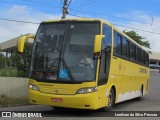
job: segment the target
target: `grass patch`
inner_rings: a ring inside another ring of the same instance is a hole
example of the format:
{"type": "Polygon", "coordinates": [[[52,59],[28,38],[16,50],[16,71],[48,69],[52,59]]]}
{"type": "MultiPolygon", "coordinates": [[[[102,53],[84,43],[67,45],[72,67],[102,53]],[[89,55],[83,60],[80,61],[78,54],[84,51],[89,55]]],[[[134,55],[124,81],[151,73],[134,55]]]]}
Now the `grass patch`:
{"type": "Polygon", "coordinates": [[[0,107],[14,106],[21,105],[25,105],[29,104],[28,99],[24,98],[18,98],[12,97],[8,97],[4,95],[1,95],[0,98],[0,107]]]}

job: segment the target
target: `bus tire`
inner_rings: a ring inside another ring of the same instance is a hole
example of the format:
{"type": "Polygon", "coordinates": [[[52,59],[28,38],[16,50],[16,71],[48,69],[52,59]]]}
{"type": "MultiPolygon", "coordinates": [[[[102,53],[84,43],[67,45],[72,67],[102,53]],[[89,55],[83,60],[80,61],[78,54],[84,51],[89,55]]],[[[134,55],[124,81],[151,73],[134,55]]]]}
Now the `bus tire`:
{"type": "Polygon", "coordinates": [[[110,111],[113,107],[115,103],[115,93],[112,87],[109,94],[108,102],[108,106],[104,107],[103,110],[103,111],[107,112],[105,111],[110,111]]]}
{"type": "Polygon", "coordinates": [[[141,86],[140,95],[137,99],[139,101],[143,99],[143,85],[141,86]]]}

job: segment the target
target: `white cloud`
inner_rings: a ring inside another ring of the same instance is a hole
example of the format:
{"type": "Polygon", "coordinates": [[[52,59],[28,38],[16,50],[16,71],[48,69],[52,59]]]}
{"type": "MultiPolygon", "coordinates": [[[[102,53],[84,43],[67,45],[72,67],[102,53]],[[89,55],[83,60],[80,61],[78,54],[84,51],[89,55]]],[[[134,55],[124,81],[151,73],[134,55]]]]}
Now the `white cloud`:
{"type": "MultiPolygon", "coordinates": [[[[124,22],[119,22],[119,24],[124,24],[122,25],[129,26],[135,28],[142,29],[147,31],[151,31],[156,33],[160,33],[160,16],[154,16],[153,23],[151,27],[152,19],[152,17],[151,16],[146,14],[147,13],[137,11],[133,11],[133,12],[125,14],[120,14],[117,16],[122,17],[128,19],[135,20],[133,21],[124,22]]],[[[141,31],[134,30],[137,32],[137,33],[147,39],[144,39],[150,42],[151,50],[156,52],[160,52],[160,34],[154,34],[141,31]]],[[[128,30],[132,30],[132,29],[120,27],[120,29],[125,30],[123,29],[128,30]]]]}
{"type": "MultiPolygon", "coordinates": [[[[6,8],[1,10],[0,13],[1,18],[7,18],[17,20],[25,21],[29,21],[38,23],[44,20],[49,19],[53,19],[60,18],[60,15],[53,15],[41,12],[39,12],[25,6],[21,6],[13,5],[11,8],[7,9],[6,8]]],[[[0,20],[0,35],[1,33],[0,42],[1,42],[17,37],[21,35],[21,34],[32,33],[36,33],[36,31],[39,25],[33,24],[20,23],[4,21],[0,20]]]]}

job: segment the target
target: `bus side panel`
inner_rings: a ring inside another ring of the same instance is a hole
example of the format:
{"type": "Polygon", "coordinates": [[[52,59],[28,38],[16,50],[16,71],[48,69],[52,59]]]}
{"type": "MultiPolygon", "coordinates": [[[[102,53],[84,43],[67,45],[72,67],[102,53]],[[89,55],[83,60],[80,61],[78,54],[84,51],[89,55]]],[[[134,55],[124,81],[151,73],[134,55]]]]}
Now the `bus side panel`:
{"type": "Polygon", "coordinates": [[[110,85],[115,86],[116,92],[116,98],[115,103],[117,101],[119,93],[122,91],[122,88],[127,88],[122,86],[123,85],[122,82],[123,82],[122,79],[123,75],[122,64],[121,59],[117,58],[119,57],[112,56],[111,64],[110,67],[111,65],[110,70],[110,74],[109,79],[107,84],[111,87],[112,86],[110,85]]]}
{"type": "Polygon", "coordinates": [[[131,99],[141,96],[140,95],[141,86],[143,85],[144,93],[144,94],[148,91],[148,87],[149,81],[148,83],[149,75],[149,70],[148,68],[130,61],[125,60],[117,57],[113,56],[111,63],[110,75],[112,76],[108,83],[108,84],[112,84],[116,86],[116,103],[131,99]],[[146,71],[148,72],[145,72],[146,71]]]}

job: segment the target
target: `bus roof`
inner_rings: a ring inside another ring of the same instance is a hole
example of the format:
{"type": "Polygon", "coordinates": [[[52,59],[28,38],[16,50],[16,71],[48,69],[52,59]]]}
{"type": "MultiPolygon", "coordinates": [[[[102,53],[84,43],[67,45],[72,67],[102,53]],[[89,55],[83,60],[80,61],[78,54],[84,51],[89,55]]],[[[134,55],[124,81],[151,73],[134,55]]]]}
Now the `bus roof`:
{"type": "Polygon", "coordinates": [[[115,30],[128,39],[135,44],[148,53],[148,51],[146,50],[140,45],[127,35],[119,29],[117,28],[111,23],[105,20],[96,18],[68,18],[66,19],[62,19],[48,20],[42,22],[44,23],[53,22],[68,21],[99,21],[108,25],[111,27],[113,27],[114,31],[115,30]]]}

